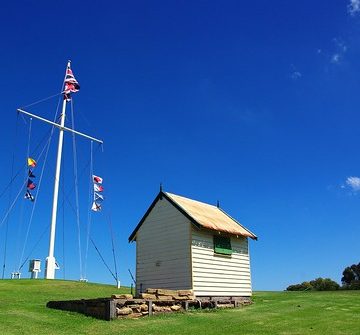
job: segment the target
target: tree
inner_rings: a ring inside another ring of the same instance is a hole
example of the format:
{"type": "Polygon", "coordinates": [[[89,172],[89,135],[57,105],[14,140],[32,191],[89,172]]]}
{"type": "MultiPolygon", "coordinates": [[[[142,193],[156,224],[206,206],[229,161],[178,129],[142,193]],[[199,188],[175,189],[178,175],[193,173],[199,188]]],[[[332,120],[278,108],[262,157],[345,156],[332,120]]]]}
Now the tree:
{"type": "Polygon", "coordinates": [[[360,289],[360,262],[358,265],[354,264],[345,268],[343,272],[343,276],[341,280],[344,287],[350,289],[360,289]]]}

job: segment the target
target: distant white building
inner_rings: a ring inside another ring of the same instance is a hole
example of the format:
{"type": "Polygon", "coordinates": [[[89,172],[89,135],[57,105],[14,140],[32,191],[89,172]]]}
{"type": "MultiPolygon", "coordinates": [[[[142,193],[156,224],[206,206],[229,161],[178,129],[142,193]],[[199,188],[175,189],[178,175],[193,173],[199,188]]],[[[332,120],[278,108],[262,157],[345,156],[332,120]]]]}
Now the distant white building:
{"type": "Polygon", "coordinates": [[[130,236],[129,242],[136,241],[136,292],[144,291],[149,288],[184,289],[192,289],[197,297],[220,296],[247,297],[252,295],[248,238],[257,239],[254,234],[218,207],[166,192],[160,191],[130,236]]]}

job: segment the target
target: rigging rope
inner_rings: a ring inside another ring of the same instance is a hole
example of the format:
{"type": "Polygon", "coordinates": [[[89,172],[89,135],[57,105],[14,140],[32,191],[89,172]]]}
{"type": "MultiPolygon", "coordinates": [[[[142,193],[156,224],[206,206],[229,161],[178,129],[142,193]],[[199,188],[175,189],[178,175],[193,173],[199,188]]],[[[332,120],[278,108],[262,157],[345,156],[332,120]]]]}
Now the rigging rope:
{"type": "Polygon", "coordinates": [[[30,230],[32,224],[33,218],[37,203],[38,197],[39,196],[42,183],[43,176],[45,169],[50,146],[52,138],[53,133],[55,128],[56,127],[52,126],[52,130],[50,136],[48,140],[45,156],[44,161],[39,179],[37,194],[34,201],[32,208],[31,213],[29,220],[27,231],[26,233],[22,251],[20,259],[20,263],[23,258],[28,239],[30,230]]]}
{"type": "MultiPolygon", "coordinates": [[[[0,200],[5,193],[6,195],[6,191],[12,186],[12,184],[23,170],[27,165],[27,162],[25,162],[18,170],[15,175],[5,187],[2,192],[0,196],[0,200]]],[[[36,154],[36,153],[45,140],[48,140],[48,137],[51,132],[51,130],[49,130],[39,142],[34,150],[34,152],[32,153],[36,154]]],[[[42,150],[37,159],[39,161],[43,153],[43,150],[42,150]]]]}
{"type": "Polygon", "coordinates": [[[50,223],[42,233],[37,241],[34,245],[33,247],[26,258],[25,259],[19,268],[19,272],[21,270],[28,260],[33,252],[36,248],[44,236],[47,231],[48,231],[50,227],[50,223]]]}
{"type": "MultiPolygon", "coordinates": [[[[20,233],[21,235],[24,220],[23,216],[24,210],[24,202],[21,202],[19,218],[19,224],[17,234],[15,250],[18,251],[19,249],[20,233]]],[[[28,138],[26,156],[25,160],[28,164],[28,159],[30,156],[30,147],[32,131],[32,118],[30,118],[28,134],[28,138]]],[[[29,176],[28,173],[28,165],[27,163],[26,166],[24,170],[24,185],[25,191],[27,188],[27,181],[29,176]]],[[[16,255],[19,256],[19,254],[16,255]]]]}
{"type": "MultiPolygon", "coordinates": [[[[81,250],[81,237],[80,220],[79,205],[78,184],[77,162],[76,140],[76,138],[75,133],[72,133],[73,141],[72,140],[73,146],[73,156],[74,178],[75,193],[76,207],[76,217],[77,221],[78,237],[79,259],[80,275],[80,279],[83,279],[82,255],[81,250]]],[[[75,129],[74,119],[73,108],[73,101],[71,98],[70,102],[71,110],[72,125],[72,129],[75,129]]]]}
{"type": "MultiPolygon", "coordinates": [[[[93,245],[95,249],[99,255],[102,261],[106,267],[109,271],[113,278],[117,281],[117,279],[113,272],[112,272],[110,268],[103,257],[96,245],[93,239],[89,236],[90,241],[93,245]]],[[[70,208],[76,215],[76,210],[72,205],[70,201],[70,200],[66,194],[65,195],[65,199],[68,203],[70,207],[70,208]]]]}
{"type": "Polygon", "coordinates": [[[117,278],[111,270],[105,261],[96,245],[95,244],[95,243],[91,237],[90,236],[90,240],[95,248],[104,264],[111,274],[113,278],[114,278],[116,282],[117,280],[117,278]]]}
{"type": "Polygon", "coordinates": [[[35,102],[22,107],[20,108],[22,109],[32,106],[36,105],[37,104],[41,103],[57,96],[62,95],[62,91],[61,93],[54,94],[46,98],[41,99],[37,101],[35,101],[35,102]]]}
{"type": "Polygon", "coordinates": [[[64,185],[65,185],[64,181],[65,171],[64,171],[66,164],[65,165],[65,160],[63,157],[62,164],[63,164],[62,171],[63,171],[62,178],[62,206],[61,204],[62,212],[62,229],[63,227],[62,234],[62,252],[63,254],[62,261],[63,279],[65,280],[66,275],[66,271],[65,252],[65,208],[64,204],[65,198],[65,189],[64,185]]]}
{"type": "MultiPolygon", "coordinates": [[[[85,255],[84,262],[84,273],[86,279],[87,273],[87,262],[89,246],[89,242],[92,219],[92,210],[88,210],[87,230],[86,245],[85,255]]],[[[93,141],[91,141],[90,152],[90,167],[89,172],[90,170],[89,182],[89,199],[88,208],[90,209],[92,204],[93,198],[93,184],[92,180],[93,170],[93,141]]]]}
{"type": "MultiPolygon", "coordinates": [[[[54,132],[55,126],[52,126],[50,130],[50,134],[46,144],[41,151],[38,158],[38,163],[41,158],[46,148],[45,158],[44,159],[44,163],[42,167],[38,185],[37,195],[35,198],[32,208],[31,213],[28,224],[27,230],[23,244],[21,255],[19,259],[19,272],[20,270],[20,265],[22,261],[27,243],[30,231],[37,202],[41,187],[43,176],[45,169],[48,155],[52,138],[54,132]]],[[[55,112],[54,120],[58,119],[57,118],[58,113],[60,104],[60,100],[59,98],[58,103],[55,112]]],[[[29,158],[29,154],[28,152],[28,156],[29,158]]]]}
{"type": "MultiPolygon", "coordinates": [[[[4,249],[3,263],[2,270],[2,279],[4,279],[5,271],[6,267],[7,253],[8,235],[9,221],[9,217],[8,215],[6,222],[5,234],[4,249]]],[[[18,132],[19,116],[17,113],[14,142],[13,147],[13,151],[11,167],[11,180],[13,179],[14,173],[14,168],[15,154],[17,141],[18,137],[18,132]]],[[[8,207],[10,206],[12,194],[12,187],[10,187],[10,189],[8,201],[8,207]]]]}
{"type": "Polygon", "coordinates": [[[118,278],[117,265],[115,253],[114,238],[113,230],[112,227],[112,223],[110,215],[108,216],[109,222],[109,226],[111,238],[112,247],[112,251],[114,264],[116,279],[117,283],[118,282],[118,278]]]}

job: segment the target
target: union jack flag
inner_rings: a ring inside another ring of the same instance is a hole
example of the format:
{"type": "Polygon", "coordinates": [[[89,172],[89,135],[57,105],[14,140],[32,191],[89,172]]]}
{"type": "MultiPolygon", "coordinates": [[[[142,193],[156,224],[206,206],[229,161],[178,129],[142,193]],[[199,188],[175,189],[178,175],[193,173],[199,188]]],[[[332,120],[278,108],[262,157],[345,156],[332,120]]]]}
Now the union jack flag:
{"type": "Polygon", "coordinates": [[[64,97],[68,100],[70,100],[70,93],[74,93],[79,91],[80,87],[80,86],[78,82],[75,78],[72,71],[69,66],[68,66],[66,70],[66,74],[64,84],[64,97]]]}

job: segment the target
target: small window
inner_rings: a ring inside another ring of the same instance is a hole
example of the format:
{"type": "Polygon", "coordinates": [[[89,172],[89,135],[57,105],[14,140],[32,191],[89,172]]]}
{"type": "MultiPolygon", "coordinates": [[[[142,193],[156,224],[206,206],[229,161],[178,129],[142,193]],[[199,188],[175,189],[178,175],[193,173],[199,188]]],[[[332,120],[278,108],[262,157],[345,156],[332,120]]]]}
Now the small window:
{"type": "Polygon", "coordinates": [[[231,255],[232,253],[231,242],[230,237],[222,236],[214,236],[214,251],[216,254],[231,255]]]}

